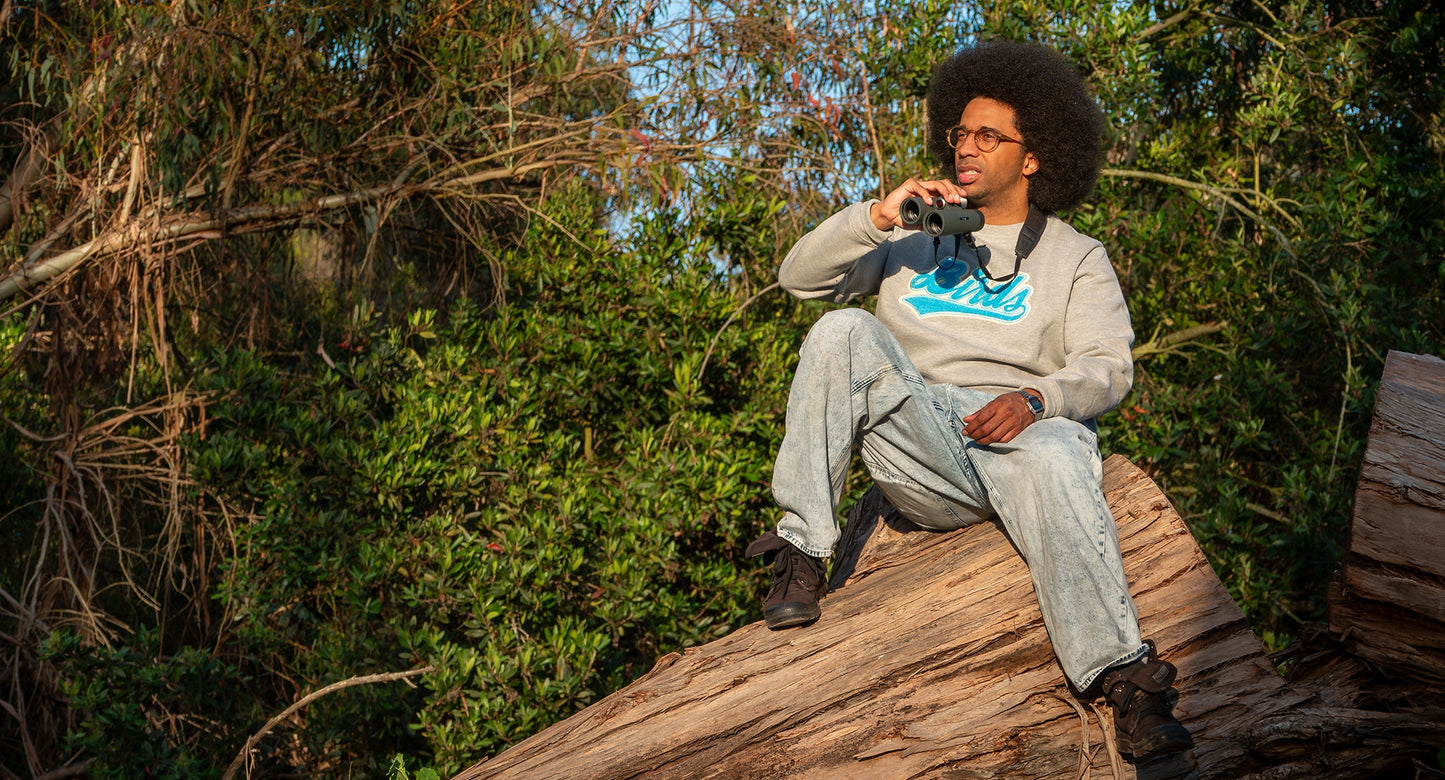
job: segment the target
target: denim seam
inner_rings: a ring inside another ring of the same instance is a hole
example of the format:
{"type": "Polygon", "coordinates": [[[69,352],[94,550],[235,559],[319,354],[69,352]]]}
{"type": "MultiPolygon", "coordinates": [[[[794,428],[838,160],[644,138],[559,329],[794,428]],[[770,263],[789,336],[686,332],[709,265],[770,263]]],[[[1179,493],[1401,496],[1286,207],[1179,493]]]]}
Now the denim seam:
{"type": "Polygon", "coordinates": [[[855,395],[869,388],[881,379],[891,374],[897,374],[904,382],[920,387],[926,387],[925,383],[913,373],[905,371],[897,365],[887,364],[872,373],[851,384],[850,389],[850,394],[855,395]]]}
{"type": "Polygon", "coordinates": [[[830,559],[833,551],[821,552],[808,547],[802,542],[802,538],[793,532],[786,529],[779,528],[776,532],[778,536],[782,538],[806,554],[816,558],[825,559],[830,559]]]}
{"type": "Polygon", "coordinates": [[[1080,680],[1075,682],[1076,688],[1081,691],[1087,689],[1101,674],[1110,669],[1134,662],[1146,656],[1149,650],[1148,645],[1141,645],[1137,650],[1127,653],[1095,670],[1087,674],[1080,680]]]}

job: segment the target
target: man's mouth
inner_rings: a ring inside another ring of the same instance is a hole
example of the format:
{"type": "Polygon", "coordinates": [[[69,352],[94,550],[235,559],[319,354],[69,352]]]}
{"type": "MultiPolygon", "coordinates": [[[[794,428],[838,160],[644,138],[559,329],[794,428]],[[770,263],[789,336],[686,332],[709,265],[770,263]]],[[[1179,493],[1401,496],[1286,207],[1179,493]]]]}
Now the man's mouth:
{"type": "Polygon", "coordinates": [[[957,175],[957,180],[960,185],[966,186],[975,182],[981,176],[981,172],[978,168],[970,166],[958,168],[957,175]]]}

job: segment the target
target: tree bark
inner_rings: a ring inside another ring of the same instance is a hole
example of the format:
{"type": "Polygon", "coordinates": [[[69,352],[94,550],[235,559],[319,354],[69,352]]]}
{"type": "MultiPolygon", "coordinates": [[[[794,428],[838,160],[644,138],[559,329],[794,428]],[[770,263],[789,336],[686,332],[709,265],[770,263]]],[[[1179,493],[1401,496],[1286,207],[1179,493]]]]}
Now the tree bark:
{"type": "Polygon", "coordinates": [[[1437,688],[1445,683],[1445,550],[1445,359],[1390,351],[1382,378],[1356,496],[1349,548],[1331,599],[1331,631],[1341,636],[1352,653],[1368,662],[1432,682],[1437,688]]]}
{"type": "Polygon", "coordinates": [[[1105,491],[1118,521],[1123,552],[1144,632],[1180,670],[1178,714],[1197,739],[1193,754],[1136,765],[1120,760],[1107,706],[1073,696],[1052,653],[1025,565],[994,522],[944,534],[917,530],[872,493],[856,506],[834,567],[838,588],[823,599],[823,617],[810,627],[773,632],[756,622],[710,644],[665,656],[646,676],[572,717],[457,775],[462,778],[961,778],[1022,777],[1373,778],[1432,753],[1445,731],[1436,711],[1374,712],[1355,708],[1359,666],[1329,653],[1313,659],[1318,676],[1290,684],[1279,675],[1174,509],[1152,481],[1124,458],[1115,455],[1105,463],[1105,491]]]}

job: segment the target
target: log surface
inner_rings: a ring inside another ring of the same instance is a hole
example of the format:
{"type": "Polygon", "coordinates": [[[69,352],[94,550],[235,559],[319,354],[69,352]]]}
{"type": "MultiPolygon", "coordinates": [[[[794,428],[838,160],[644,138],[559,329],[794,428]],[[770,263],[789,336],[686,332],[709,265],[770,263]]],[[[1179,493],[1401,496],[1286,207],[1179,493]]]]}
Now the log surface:
{"type": "Polygon", "coordinates": [[[1177,514],[1151,479],[1117,455],[1105,463],[1105,490],[1119,524],[1122,549],[1144,632],[1180,670],[1178,714],[1199,743],[1192,756],[1137,766],[1122,762],[1112,746],[1112,726],[1102,701],[1080,701],[1071,694],[1049,644],[1025,566],[1000,528],[990,522],[947,534],[915,530],[874,501],[860,501],[836,567],[846,582],[823,599],[823,617],[811,627],[774,632],[757,622],[709,644],[666,657],[646,676],[568,719],[463,772],[458,778],[901,778],[1244,777],[1282,756],[1290,760],[1317,735],[1317,717],[1297,715],[1300,707],[1323,702],[1313,687],[1291,687],[1280,677],[1177,514]]]}

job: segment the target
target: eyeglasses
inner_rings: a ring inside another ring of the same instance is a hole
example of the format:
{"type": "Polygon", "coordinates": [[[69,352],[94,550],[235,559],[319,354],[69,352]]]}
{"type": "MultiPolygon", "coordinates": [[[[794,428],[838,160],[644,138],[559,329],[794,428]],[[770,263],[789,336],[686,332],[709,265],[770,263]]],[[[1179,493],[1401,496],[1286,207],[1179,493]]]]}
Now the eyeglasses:
{"type": "Polygon", "coordinates": [[[991,128],[984,127],[977,130],[970,130],[962,126],[956,126],[949,129],[946,136],[949,146],[957,150],[971,134],[974,138],[976,146],[980,152],[989,153],[997,149],[1001,142],[1016,143],[1022,145],[1022,141],[1005,135],[991,128]]]}

